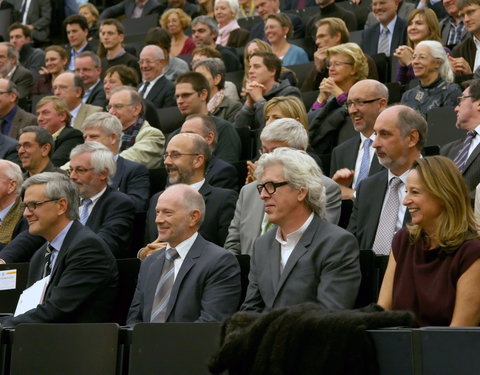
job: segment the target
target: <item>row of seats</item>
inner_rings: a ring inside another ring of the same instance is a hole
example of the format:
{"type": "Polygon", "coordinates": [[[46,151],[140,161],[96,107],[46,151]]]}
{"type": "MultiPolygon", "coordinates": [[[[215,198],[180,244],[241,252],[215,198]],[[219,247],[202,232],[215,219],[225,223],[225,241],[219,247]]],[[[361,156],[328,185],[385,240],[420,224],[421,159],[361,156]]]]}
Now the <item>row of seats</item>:
{"type": "MultiPolygon", "coordinates": [[[[132,329],[121,328],[112,322],[103,324],[32,324],[19,326],[15,331],[3,330],[0,334],[1,355],[0,360],[0,375],[29,375],[38,374],[61,375],[144,375],[157,374],[180,375],[190,374],[195,375],[209,374],[207,367],[208,359],[218,350],[220,339],[221,323],[196,323],[138,324],[132,329]]],[[[480,328],[424,328],[422,329],[384,329],[368,331],[376,350],[379,375],[472,375],[480,372],[480,328]]],[[[292,357],[292,361],[301,359],[292,357]]]]}

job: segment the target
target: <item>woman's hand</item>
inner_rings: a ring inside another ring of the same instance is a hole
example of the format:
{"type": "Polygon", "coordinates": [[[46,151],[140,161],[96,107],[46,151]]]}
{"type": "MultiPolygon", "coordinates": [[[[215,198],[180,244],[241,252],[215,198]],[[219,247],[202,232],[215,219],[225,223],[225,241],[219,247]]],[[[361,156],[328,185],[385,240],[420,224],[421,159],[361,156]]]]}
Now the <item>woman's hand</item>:
{"type": "Polygon", "coordinates": [[[337,85],[332,78],[324,78],[321,82],[319,87],[320,93],[319,97],[325,94],[323,102],[327,100],[329,95],[332,95],[336,97],[342,94],[343,90],[338,86],[337,85]]]}
{"type": "Polygon", "coordinates": [[[248,184],[256,180],[254,176],[254,174],[257,164],[257,162],[247,161],[247,175],[246,179],[245,184],[248,184]]]}
{"type": "Polygon", "coordinates": [[[326,53],[327,47],[322,47],[324,48],[318,48],[316,52],[314,54],[314,61],[315,69],[319,72],[323,70],[325,66],[326,53]]]}
{"type": "Polygon", "coordinates": [[[412,48],[405,45],[401,45],[403,46],[400,46],[395,50],[394,55],[398,60],[400,65],[405,67],[411,64],[413,59],[412,57],[414,52],[412,48]]]}
{"type": "Polygon", "coordinates": [[[46,67],[42,67],[41,69],[40,67],[39,74],[40,75],[45,75],[49,74],[49,73],[46,67]]]}

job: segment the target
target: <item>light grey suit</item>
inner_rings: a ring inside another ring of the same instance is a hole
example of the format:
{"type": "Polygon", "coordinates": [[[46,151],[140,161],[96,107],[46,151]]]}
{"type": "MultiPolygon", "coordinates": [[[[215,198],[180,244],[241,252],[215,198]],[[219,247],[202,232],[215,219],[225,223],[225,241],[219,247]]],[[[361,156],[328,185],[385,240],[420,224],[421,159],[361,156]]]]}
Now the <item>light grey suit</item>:
{"type": "MultiPolygon", "coordinates": [[[[264,214],[264,205],[260,198],[256,187],[259,182],[255,181],[241,188],[239,198],[236,204],[235,214],[230,225],[228,235],[224,247],[236,254],[246,254],[251,255],[253,252],[253,247],[255,240],[261,235],[261,226],[264,214]]],[[[326,219],[333,224],[337,224],[340,217],[341,205],[341,192],[339,186],[334,181],[327,177],[323,176],[322,180],[325,186],[326,192],[326,219]]]]}
{"type": "Polygon", "coordinates": [[[262,312],[277,308],[308,302],[315,302],[324,308],[333,309],[345,309],[353,307],[357,295],[361,277],[359,261],[359,249],[355,237],[343,229],[315,216],[290,255],[282,273],[280,275],[280,244],[275,240],[276,231],[272,230],[257,239],[254,246],[254,253],[252,257],[247,294],[241,309],[262,312]]]}
{"type": "MultiPolygon", "coordinates": [[[[166,322],[206,322],[221,321],[236,311],[240,300],[241,286],[239,264],[233,255],[216,245],[207,241],[199,234],[185,258],[175,279],[167,307],[166,316],[166,322]]],[[[136,289],[127,319],[127,325],[131,325],[141,322],[150,322],[153,301],[165,259],[165,252],[163,248],[146,258],[142,263],[136,289]]]]}

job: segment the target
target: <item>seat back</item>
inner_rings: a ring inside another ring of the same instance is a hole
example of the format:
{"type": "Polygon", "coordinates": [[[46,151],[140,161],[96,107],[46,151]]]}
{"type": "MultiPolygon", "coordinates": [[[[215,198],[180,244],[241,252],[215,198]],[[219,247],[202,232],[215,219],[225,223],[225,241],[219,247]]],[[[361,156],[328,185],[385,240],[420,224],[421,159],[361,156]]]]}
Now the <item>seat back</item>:
{"type": "Polygon", "coordinates": [[[19,297],[27,285],[29,268],[29,263],[10,263],[8,264],[0,264],[0,271],[2,279],[6,280],[7,278],[16,282],[8,287],[7,285],[3,284],[6,289],[0,290],[0,313],[14,313],[18,302],[19,297]]]}
{"type": "MultiPolygon", "coordinates": [[[[137,283],[139,271],[141,263],[138,258],[131,258],[127,259],[116,259],[119,273],[119,292],[117,296],[116,305],[114,311],[114,321],[120,325],[125,325],[128,312],[130,306],[134,295],[137,283]]],[[[142,240],[143,242],[143,234],[139,234],[142,240]]],[[[145,224],[145,218],[142,223],[145,224]]]]}

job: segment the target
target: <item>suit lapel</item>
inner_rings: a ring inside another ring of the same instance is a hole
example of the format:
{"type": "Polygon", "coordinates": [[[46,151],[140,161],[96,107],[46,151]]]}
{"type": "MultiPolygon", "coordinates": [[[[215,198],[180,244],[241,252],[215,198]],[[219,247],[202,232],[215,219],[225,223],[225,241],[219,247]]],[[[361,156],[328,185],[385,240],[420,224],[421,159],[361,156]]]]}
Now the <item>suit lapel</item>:
{"type": "MultiPolygon", "coordinates": [[[[300,258],[307,252],[310,245],[313,237],[317,229],[320,224],[320,219],[314,215],[313,219],[308,227],[293,250],[285,265],[284,269],[280,277],[275,293],[274,302],[277,297],[283,285],[286,281],[300,258]]],[[[277,270],[280,266],[280,260],[279,258],[277,265],[277,270]]],[[[278,257],[280,258],[280,246],[279,245],[278,257]]]]}
{"type": "Polygon", "coordinates": [[[121,180],[123,176],[124,166],[124,159],[120,156],[118,155],[116,164],[117,168],[117,170],[114,176],[110,185],[114,190],[118,190],[120,185],[121,180]]]}
{"type": "Polygon", "coordinates": [[[470,166],[477,158],[480,153],[480,144],[478,144],[472,152],[465,164],[465,166],[463,174],[465,174],[468,169],[470,166]]]}
{"type": "Polygon", "coordinates": [[[196,239],[187,254],[183,261],[175,280],[168,303],[165,317],[165,321],[168,321],[169,315],[170,315],[177,300],[178,294],[183,280],[194,265],[201,254],[203,249],[202,241],[202,237],[198,234],[196,239]]]}
{"type": "Polygon", "coordinates": [[[106,190],[105,191],[100,197],[94,206],[87,220],[86,225],[86,226],[95,231],[96,231],[94,224],[99,216],[98,217],[98,212],[102,210],[103,201],[105,200],[111,190],[111,188],[107,186],[106,190]]]}
{"type": "Polygon", "coordinates": [[[270,263],[270,273],[272,276],[272,289],[275,293],[275,295],[278,293],[280,277],[280,269],[281,253],[281,249],[280,244],[276,241],[275,236],[276,231],[272,231],[271,236],[272,234],[272,245],[270,249],[270,257],[269,255],[270,263]]]}

